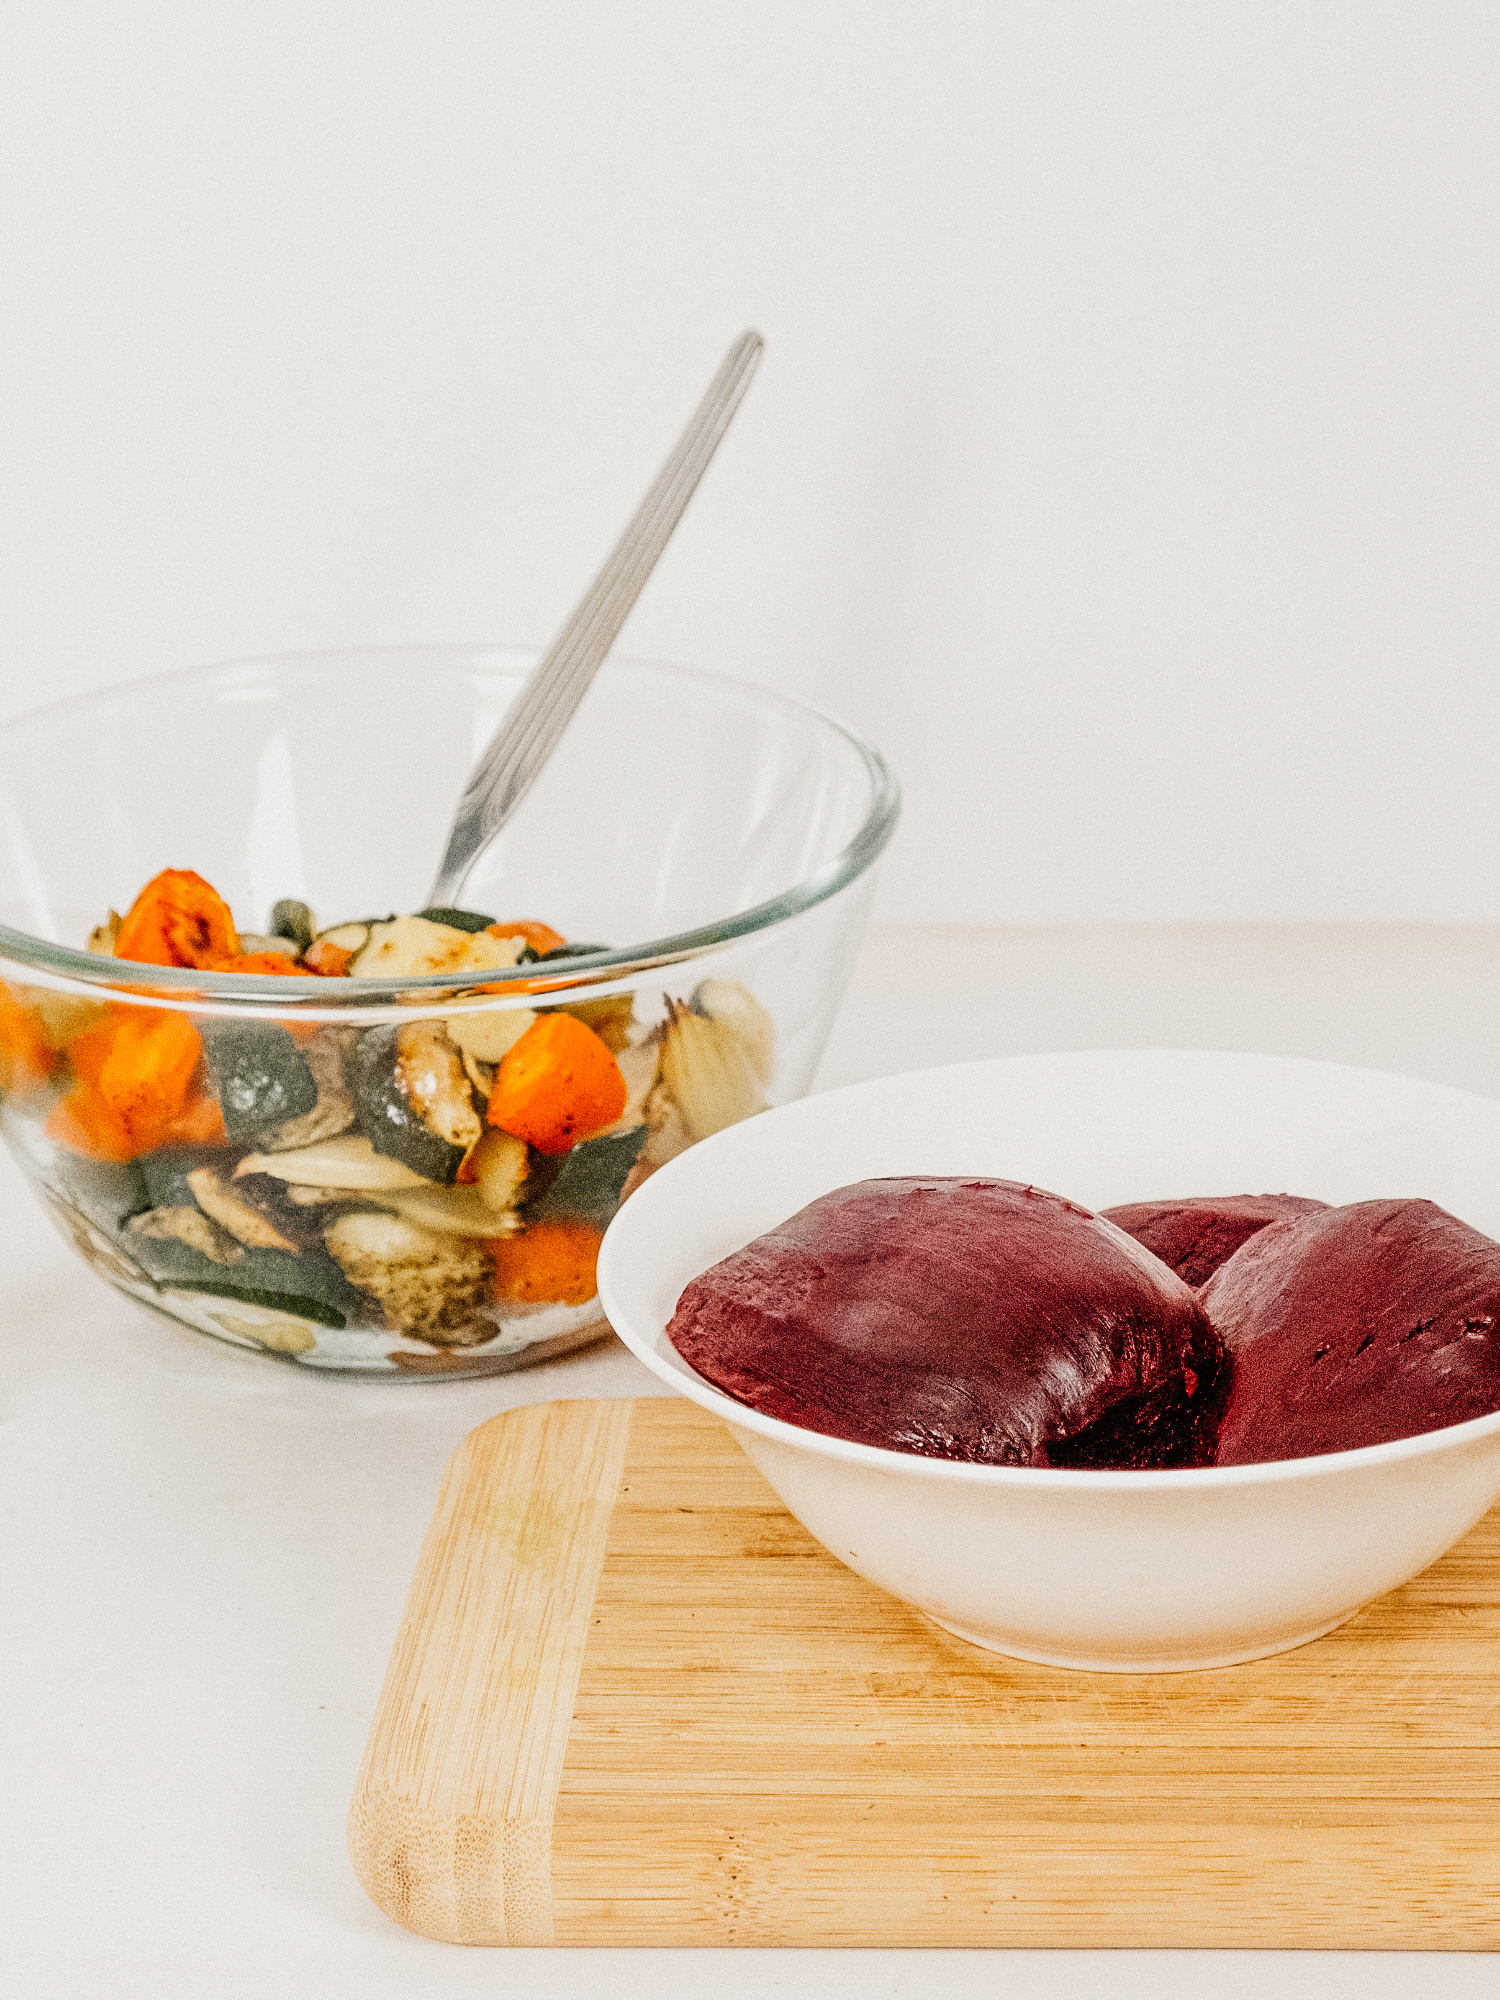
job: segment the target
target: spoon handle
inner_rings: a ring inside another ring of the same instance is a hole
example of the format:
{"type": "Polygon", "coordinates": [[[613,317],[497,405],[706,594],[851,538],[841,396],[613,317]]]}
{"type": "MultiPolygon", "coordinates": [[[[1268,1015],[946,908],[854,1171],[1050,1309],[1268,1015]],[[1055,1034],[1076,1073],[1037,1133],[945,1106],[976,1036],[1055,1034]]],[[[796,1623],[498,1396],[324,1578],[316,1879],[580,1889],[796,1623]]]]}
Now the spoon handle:
{"type": "Polygon", "coordinates": [[[555,748],[669,540],[748,387],[765,344],[758,332],[746,331],[733,345],[684,431],[602,569],[526,683],[470,774],[450,829],[441,867],[427,898],[430,907],[452,907],[472,866],[517,808],[555,748]]]}

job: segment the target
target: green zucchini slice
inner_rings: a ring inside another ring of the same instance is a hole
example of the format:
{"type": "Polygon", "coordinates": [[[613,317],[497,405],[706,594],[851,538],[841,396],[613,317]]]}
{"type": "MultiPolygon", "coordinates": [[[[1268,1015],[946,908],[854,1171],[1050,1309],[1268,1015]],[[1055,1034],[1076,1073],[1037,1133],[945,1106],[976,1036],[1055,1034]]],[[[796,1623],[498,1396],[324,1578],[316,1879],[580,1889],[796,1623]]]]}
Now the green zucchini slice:
{"type": "Polygon", "coordinates": [[[354,1100],[356,1124],[377,1152],[396,1160],[426,1180],[446,1184],[453,1183],[465,1152],[429,1129],[410,1102],[401,1081],[397,1055],[397,1026],[365,1030],[348,1064],[347,1072],[354,1100]]]}
{"type": "Polygon", "coordinates": [[[316,929],[312,911],[306,903],[297,899],[280,899],[274,904],[270,914],[269,929],[272,934],[290,940],[297,948],[298,952],[305,952],[311,945],[316,934],[316,929]]]}
{"type": "Polygon", "coordinates": [[[539,1201],[527,1209],[527,1220],[568,1216],[587,1221],[599,1228],[606,1227],[618,1209],[623,1185],[645,1142],[648,1128],[644,1124],[623,1132],[576,1143],[564,1158],[562,1167],[539,1201]]]}
{"type": "Polygon", "coordinates": [[[248,1249],[231,1268],[221,1267],[176,1239],[155,1239],[131,1235],[128,1247],[157,1285],[220,1297],[287,1313],[337,1329],[374,1318],[373,1308],[349,1283],[335,1261],[324,1252],[304,1251],[299,1255],[264,1249],[248,1249]]]}
{"type": "Polygon", "coordinates": [[[430,922],[469,933],[476,933],[487,929],[497,920],[490,916],[461,909],[437,906],[426,908],[417,913],[422,918],[430,922]]]}
{"type": "Polygon", "coordinates": [[[289,1120],[312,1110],[318,1099],[317,1082],[289,1032],[280,1025],[251,1023],[204,1027],[205,1049],[211,1084],[219,1099],[228,1135],[232,1143],[252,1145],[289,1120]]]}

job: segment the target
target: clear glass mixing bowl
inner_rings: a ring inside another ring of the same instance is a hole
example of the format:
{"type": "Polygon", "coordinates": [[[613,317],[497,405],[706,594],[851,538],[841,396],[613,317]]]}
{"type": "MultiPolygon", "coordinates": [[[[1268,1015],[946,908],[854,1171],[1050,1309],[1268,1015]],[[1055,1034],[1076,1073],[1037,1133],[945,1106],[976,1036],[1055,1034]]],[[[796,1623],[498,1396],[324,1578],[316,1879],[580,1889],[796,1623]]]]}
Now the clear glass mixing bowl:
{"type": "Polygon", "coordinates": [[[735,1119],[808,1090],[868,915],[874,867],[898,817],[899,790],[879,752],[831,719],[767,691],[691,669],[617,659],[608,662],[538,784],[465,885],[464,906],[500,921],[541,920],[580,948],[483,974],[318,978],[137,965],[84,947],[163,868],[194,869],[224,896],[242,933],[268,933],[274,903],[300,900],[323,927],[420,911],[463,780],[537,657],[511,648],[419,647],[293,656],[196,669],[59,704],[0,727],[0,1126],[31,1187],[98,1275],[146,1308],[196,1332],[320,1370],[416,1379],[506,1372],[587,1344],[609,1332],[592,1289],[590,1249],[616,1205],[655,1164],[735,1119]],[[495,1071],[485,1060],[526,1014],[576,1011],[612,1048],[630,1091],[623,1118],[560,1155],[535,1152],[510,1208],[391,1159],[360,1091],[413,1026],[466,1073],[480,1120],[495,1071]],[[101,1144],[73,1112],[105,1062],[150,1064],[169,1049],[184,1105],[101,1144]],[[255,1099],[284,1072],[314,1096],[255,1099]],[[254,1121],[272,1100],[311,1108],[268,1126],[254,1121]]]}

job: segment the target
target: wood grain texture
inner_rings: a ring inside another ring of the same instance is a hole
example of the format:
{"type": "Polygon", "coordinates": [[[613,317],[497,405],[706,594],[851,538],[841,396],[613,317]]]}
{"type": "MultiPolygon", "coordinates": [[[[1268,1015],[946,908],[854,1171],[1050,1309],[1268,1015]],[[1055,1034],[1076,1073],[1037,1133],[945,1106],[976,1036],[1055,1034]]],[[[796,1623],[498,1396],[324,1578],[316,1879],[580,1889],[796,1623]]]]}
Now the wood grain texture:
{"type": "Polygon", "coordinates": [[[409,1929],[454,1943],[537,1945],[553,1942],[550,1870],[551,1822],[590,1615],[634,1408],[629,1402],[577,1402],[520,1408],[471,1432],[447,1467],[374,1720],[350,1811],[349,1845],[357,1876],[377,1905],[409,1929]]]}
{"type": "MultiPolygon", "coordinates": [[[[1250,1666],[1188,1675],[1122,1676],[1056,1671],[986,1654],[943,1632],[837,1564],[792,1520],[719,1422],[681,1400],[638,1403],[596,1586],[550,1827],[552,1937],[564,1945],[1203,1946],[1497,1949],[1500,1934],[1500,1510],[1429,1572],[1313,1646],[1250,1666]]],[[[442,1687],[445,1655],[478,1660],[484,1644],[462,1630],[467,1606],[448,1600],[458,1622],[427,1628],[425,1686],[442,1687]]],[[[448,1777],[445,1826],[480,1811],[496,1752],[486,1748],[467,1782],[457,1762],[448,1777]]],[[[488,1861],[471,1872],[466,1936],[519,1933],[479,1909],[494,1880],[488,1861]]],[[[505,1726],[529,1726],[531,1710],[521,1699],[487,1710],[505,1726]]],[[[419,1841],[404,1865],[426,1866],[419,1841]]]]}

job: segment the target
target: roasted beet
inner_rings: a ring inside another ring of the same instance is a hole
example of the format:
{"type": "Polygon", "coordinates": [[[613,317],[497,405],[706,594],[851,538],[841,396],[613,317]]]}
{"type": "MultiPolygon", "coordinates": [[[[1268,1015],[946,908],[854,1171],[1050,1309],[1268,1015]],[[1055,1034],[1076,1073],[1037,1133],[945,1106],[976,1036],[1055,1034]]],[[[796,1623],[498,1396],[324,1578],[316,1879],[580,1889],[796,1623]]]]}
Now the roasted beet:
{"type": "Polygon", "coordinates": [[[1283,1194],[1254,1196],[1190,1197],[1165,1201],[1135,1203],[1102,1211],[1105,1217],[1136,1239],[1179,1274],[1190,1287],[1198,1288],[1252,1236],[1272,1222],[1289,1220],[1324,1209],[1327,1204],[1311,1199],[1283,1194]]]}
{"type": "Polygon", "coordinates": [[[668,1335],[690,1366],[736,1399],[767,1414],[832,1436],[935,1457],[1011,1465],[1152,1468],[1210,1462],[1225,1373],[1222,1346],[1192,1292],[1160,1261],[1091,1212],[1035,1188],[999,1180],[905,1178],[866,1181],[828,1194],[691,1283],[680,1298],[668,1335]]]}
{"type": "Polygon", "coordinates": [[[1500,1246],[1427,1200],[1358,1203],[1265,1227],[1224,1264],[1198,1296],[1233,1357],[1233,1381],[1221,1425],[1217,1463],[1231,1465],[1323,1454],[1387,1442],[1462,1422],[1500,1408],[1500,1246]]]}

